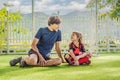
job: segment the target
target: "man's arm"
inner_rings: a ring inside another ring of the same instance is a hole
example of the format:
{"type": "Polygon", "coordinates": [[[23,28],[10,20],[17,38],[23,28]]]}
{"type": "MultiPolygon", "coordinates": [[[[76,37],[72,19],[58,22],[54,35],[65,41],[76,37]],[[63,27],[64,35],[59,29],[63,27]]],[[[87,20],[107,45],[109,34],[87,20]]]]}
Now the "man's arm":
{"type": "Polygon", "coordinates": [[[55,48],[58,55],[61,59],[64,64],[64,60],[62,56],[60,46],[60,42],[58,40],[55,44],[55,48]]]}
{"type": "Polygon", "coordinates": [[[31,46],[34,51],[36,51],[39,57],[39,63],[40,65],[44,65],[45,61],[45,60],[42,56],[40,52],[39,54],[39,51],[37,47],[37,44],[39,40],[40,39],[34,38],[31,46]]]}

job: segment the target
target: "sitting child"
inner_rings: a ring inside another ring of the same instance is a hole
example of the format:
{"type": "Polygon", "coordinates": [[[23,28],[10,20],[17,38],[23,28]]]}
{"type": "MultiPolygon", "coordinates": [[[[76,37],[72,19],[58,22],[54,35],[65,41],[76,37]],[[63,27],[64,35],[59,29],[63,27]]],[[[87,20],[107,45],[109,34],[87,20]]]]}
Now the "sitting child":
{"type": "Polygon", "coordinates": [[[90,55],[89,53],[85,53],[84,45],[83,45],[82,41],[82,37],[81,33],[75,32],[73,32],[71,36],[71,41],[72,41],[69,46],[69,53],[71,54],[65,54],[64,57],[67,63],[69,63],[71,65],[79,65],[86,64],[88,65],[92,62],[89,60],[91,56],[90,55]]]}

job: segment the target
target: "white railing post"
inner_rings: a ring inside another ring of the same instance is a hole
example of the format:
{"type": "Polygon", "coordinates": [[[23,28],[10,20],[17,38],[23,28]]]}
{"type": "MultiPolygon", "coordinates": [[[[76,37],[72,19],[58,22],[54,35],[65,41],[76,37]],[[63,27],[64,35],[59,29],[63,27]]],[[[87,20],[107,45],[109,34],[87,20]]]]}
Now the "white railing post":
{"type": "Polygon", "coordinates": [[[34,10],[34,0],[32,0],[32,39],[34,37],[35,31],[35,23],[34,10]]]}

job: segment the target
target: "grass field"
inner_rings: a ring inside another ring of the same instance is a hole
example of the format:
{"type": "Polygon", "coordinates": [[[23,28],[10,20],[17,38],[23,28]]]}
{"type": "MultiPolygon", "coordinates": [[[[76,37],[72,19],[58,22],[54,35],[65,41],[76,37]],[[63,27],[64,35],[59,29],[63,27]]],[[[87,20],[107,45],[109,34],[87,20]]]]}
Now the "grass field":
{"type": "MultiPolygon", "coordinates": [[[[53,67],[34,67],[20,68],[18,65],[14,67],[10,67],[8,62],[9,62],[10,59],[21,55],[4,55],[0,55],[0,80],[120,80],[120,53],[115,53],[113,54],[109,53],[107,54],[101,54],[97,56],[99,57],[94,57],[90,60],[92,60],[92,64],[88,66],[69,66],[65,63],[59,66],[53,67]]],[[[24,55],[22,55],[22,56],[26,56],[24,55]]]]}

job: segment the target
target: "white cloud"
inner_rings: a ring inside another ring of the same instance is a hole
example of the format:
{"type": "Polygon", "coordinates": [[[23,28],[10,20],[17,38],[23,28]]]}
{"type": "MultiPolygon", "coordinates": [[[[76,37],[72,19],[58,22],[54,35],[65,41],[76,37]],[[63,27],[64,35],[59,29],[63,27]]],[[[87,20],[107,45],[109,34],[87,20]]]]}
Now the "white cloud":
{"type": "Polygon", "coordinates": [[[49,9],[48,6],[49,8],[48,4],[52,2],[54,0],[43,0],[39,1],[36,1],[35,4],[35,11],[46,11],[44,10],[49,9]]]}
{"type": "Polygon", "coordinates": [[[61,8],[63,8],[59,5],[58,4],[54,5],[50,7],[49,6],[49,10],[55,10],[53,11],[58,10],[61,8]]]}
{"type": "Polygon", "coordinates": [[[85,4],[81,4],[75,1],[73,1],[70,3],[71,4],[67,6],[66,9],[68,8],[69,9],[73,9],[77,10],[85,8],[85,4]]]}
{"type": "MultiPolygon", "coordinates": [[[[59,11],[57,10],[64,12],[64,11],[68,12],[66,11],[77,10],[84,9],[89,0],[85,0],[85,4],[82,4],[76,1],[72,1],[68,4],[66,4],[68,5],[64,4],[64,6],[60,4],[57,4],[53,3],[55,4],[51,3],[55,0],[43,0],[39,1],[35,1],[34,6],[34,11],[37,12],[46,12],[53,13],[59,11]]],[[[31,6],[27,5],[25,6],[21,5],[21,9],[20,7],[22,13],[28,13],[32,12],[32,8],[31,7],[33,6],[29,5],[31,6]]],[[[64,1],[66,0],[59,0],[64,3],[66,2],[64,1]]]]}
{"type": "Polygon", "coordinates": [[[85,0],[85,3],[87,3],[91,0],[85,0]]]}
{"type": "MultiPolygon", "coordinates": [[[[77,10],[85,8],[85,5],[87,4],[81,4],[75,1],[70,2],[68,5],[63,6],[59,4],[48,5],[50,4],[48,3],[50,3],[54,0],[43,0],[41,1],[37,2],[39,1],[35,2],[35,11],[44,11],[48,10],[51,11],[64,10],[72,10],[70,9],[75,10],[77,10]]],[[[63,1],[65,0],[60,0],[63,1]]]]}
{"type": "Polygon", "coordinates": [[[41,1],[37,1],[36,0],[35,5],[46,5],[52,2],[54,0],[42,0],[41,1]]]}
{"type": "Polygon", "coordinates": [[[29,6],[24,6],[23,4],[20,8],[20,10],[21,12],[26,14],[27,13],[31,13],[32,12],[32,8],[29,4],[29,6]]]}
{"type": "Polygon", "coordinates": [[[5,2],[9,4],[7,5],[12,5],[8,7],[8,9],[11,13],[11,11],[14,12],[15,10],[15,12],[19,10],[20,6],[20,0],[16,0],[12,1],[5,2]]]}
{"type": "Polygon", "coordinates": [[[15,0],[13,1],[8,1],[8,4],[11,4],[15,6],[20,6],[20,0],[15,0]]]}
{"type": "Polygon", "coordinates": [[[90,0],[85,0],[85,4],[87,5],[88,4],[90,0]]]}

